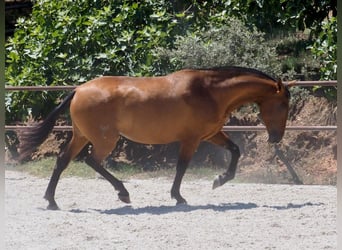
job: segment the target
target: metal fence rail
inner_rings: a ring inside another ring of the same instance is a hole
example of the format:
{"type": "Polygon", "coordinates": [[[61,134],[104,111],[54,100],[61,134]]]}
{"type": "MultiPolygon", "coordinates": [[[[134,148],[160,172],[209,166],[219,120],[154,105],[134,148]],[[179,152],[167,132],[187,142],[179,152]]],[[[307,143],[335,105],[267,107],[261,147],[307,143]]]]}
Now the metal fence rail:
{"type": "MultiPolygon", "coordinates": [[[[6,86],[5,89],[7,91],[69,91],[74,89],[78,86],[6,86]]],[[[337,126],[331,125],[333,126],[287,126],[285,130],[296,131],[333,131],[337,130],[337,126]]],[[[330,86],[337,86],[337,80],[333,80],[331,81],[299,81],[290,84],[293,86],[309,87],[312,86],[321,86],[325,87],[330,86]]],[[[221,131],[263,131],[267,128],[264,126],[224,126],[221,131]]],[[[15,131],[25,129],[29,129],[33,126],[27,126],[15,125],[17,126],[10,125],[6,125],[4,130],[11,131],[15,131]]],[[[72,126],[55,126],[53,131],[72,131],[72,126]]],[[[288,82],[283,82],[286,84],[288,82]]]]}
{"type": "MultiPolygon", "coordinates": [[[[69,90],[69,91],[74,89],[78,86],[5,86],[5,90],[8,91],[65,91],[69,90]]],[[[338,85],[336,80],[333,80],[329,81],[298,81],[290,85],[295,86],[308,87],[313,86],[321,86],[326,87],[330,86],[334,86],[338,85]]],[[[284,82],[285,85],[289,82],[284,82]]]]}
{"type": "Polygon", "coordinates": [[[74,89],[78,86],[6,86],[5,89],[7,91],[64,91],[68,90],[69,91],[74,89]]]}
{"type": "MultiPolygon", "coordinates": [[[[288,126],[287,125],[286,130],[293,131],[335,131],[337,128],[337,126],[330,126],[288,126]]],[[[222,131],[231,132],[253,131],[265,131],[267,127],[263,126],[223,126],[222,131]]],[[[33,128],[34,127],[29,125],[27,126],[23,126],[7,125],[6,127],[5,125],[5,130],[12,131],[14,131],[33,128]]],[[[72,130],[72,126],[55,126],[53,130],[56,131],[70,131],[72,130]]]]}

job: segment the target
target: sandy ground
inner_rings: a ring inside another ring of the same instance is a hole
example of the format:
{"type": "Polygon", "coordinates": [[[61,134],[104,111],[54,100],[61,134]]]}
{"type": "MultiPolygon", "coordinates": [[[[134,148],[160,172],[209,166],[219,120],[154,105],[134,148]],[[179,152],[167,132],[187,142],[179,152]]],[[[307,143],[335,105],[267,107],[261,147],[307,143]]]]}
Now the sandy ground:
{"type": "Polygon", "coordinates": [[[207,249],[308,249],[312,250],[323,249],[337,249],[336,216],[336,186],[302,186],[229,183],[215,190],[211,189],[212,181],[187,179],[183,182],[182,193],[190,204],[175,206],[175,200],[170,199],[171,180],[166,178],[130,179],[125,184],[131,195],[132,205],[122,204],[110,184],[102,179],[62,178],[57,189],[56,200],[60,207],[60,211],[46,211],[47,202],[42,198],[48,182],[47,178],[37,178],[21,172],[6,171],[6,232],[5,239],[6,249],[45,249],[207,249]]]}

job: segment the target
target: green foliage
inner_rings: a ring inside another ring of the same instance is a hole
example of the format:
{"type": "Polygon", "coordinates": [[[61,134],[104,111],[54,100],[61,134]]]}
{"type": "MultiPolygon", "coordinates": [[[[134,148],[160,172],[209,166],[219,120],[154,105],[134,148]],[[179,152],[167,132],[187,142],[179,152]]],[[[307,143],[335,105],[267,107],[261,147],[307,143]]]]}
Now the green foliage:
{"type": "Polygon", "coordinates": [[[337,0],[331,0],[316,1],[308,0],[270,0],[266,1],[262,0],[231,0],[223,2],[229,14],[237,17],[248,23],[255,25],[259,30],[270,33],[280,30],[285,31],[289,31],[304,30],[309,27],[314,33],[320,32],[320,24],[331,12],[335,17],[337,14],[337,0]]]}
{"type": "Polygon", "coordinates": [[[305,33],[294,34],[285,36],[280,36],[273,40],[276,45],[276,50],[279,58],[281,58],[282,66],[283,78],[293,80],[291,79],[306,80],[317,80],[319,64],[313,56],[311,52],[308,48],[313,43],[307,38],[309,34],[305,33]]]}
{"type": "Polygon", "coordinates": [[[322,30],[319,34],[315,42],[311,48],[312,53],[314,54],[316,59],[319,59],[321,66],[321,78],[325,80],[331,80],[336,79],[337,75],[337,19],[333,17],[322,23],[322,30]]]}
{"type": "MultiPolygon", "coordinates": [[[[322,80],[332,80],[337,79],[337,19],[333,17],[322,23],[322,30],[319,34],[315,42],[311,48],[311,50],[315,57],[320,63],[320,71],[322,80]]],[[[337,94],[337,88],[333,87],[329,87],[321,88],[323,87],[318,87],[313,90],[322,89],[326,97],[330,100],[336,100],[337,94]]]]}
{"type": "Polygon", "coordinates": [[[227,24],[214,27],[209,27],[208,31],[193,33],[187,36],[178,37],[175,43],[175,49],[159,49],[159,54],[162,59],[168,62],[171,67],[171,71],[177,70],[183,68],[205,68],[218,66],[237,65],[255,68],[259,69],[273,75],[279,76],[280,72],[280,63],[278,62],[274,47],[270,46],[264,39],[264,33],[260,32],[255,29],[248,29],[243,22],[235,18],[229,18],[226,22],[227,24]]]}

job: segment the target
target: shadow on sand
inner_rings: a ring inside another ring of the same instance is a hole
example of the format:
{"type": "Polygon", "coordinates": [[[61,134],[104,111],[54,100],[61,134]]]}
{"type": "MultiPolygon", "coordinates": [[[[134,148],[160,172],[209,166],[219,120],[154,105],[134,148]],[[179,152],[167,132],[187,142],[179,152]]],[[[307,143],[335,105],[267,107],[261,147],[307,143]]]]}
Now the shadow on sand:
{"type": "Polygon", "coordinates": [[[217,205],[210,204],[206,205],[187,205],[187,204],[172,206],[148,206],[139,208],[135,208],[132,206],[126,206],[118,208],[102,210],[103,209],[91,209],[87,210],[73,209],[69,210],[69,212],[76,213],[86,213],[90,210],[103,214],[114,215],[137,215],[144,214],[159,215],[172,213],[183,212],[190,212],[200,210],[210,210],[218,212],[223,212],[233,210],[245,210],[252,209],[260,207],[265,208],[280,210],[294,209],[298,209],[309,206],[318,206],[325,205],[322,203],[313,203],[309,202],[301,204],[294,204],[290,203],[286,205],[276,206],[278,205],[271,206],[267,205],[263,205],[259,206],[254,203],[242,203],[239,202],[235,203],[224,203],[217,205]]]}
{"type": "Polygon", "coordinates": [[[210,204],[206,205],[196,205],[198,206],[184,204],[180,205],[170,206],[148,206],[139,208],[135,208],[131,206],[127,206],[114,209],[104,210],[95,209],[93,210],[103,214],[129,215],[150,214],[154,215],[158,215],[171,213],[178,212],[190,212],[200,210],[211,210],[219,212],[223,212],[229,210],[240,210],[256,208],[258,206],[253,203],[225,203],[227,204],[213,205],[210,204]]]}

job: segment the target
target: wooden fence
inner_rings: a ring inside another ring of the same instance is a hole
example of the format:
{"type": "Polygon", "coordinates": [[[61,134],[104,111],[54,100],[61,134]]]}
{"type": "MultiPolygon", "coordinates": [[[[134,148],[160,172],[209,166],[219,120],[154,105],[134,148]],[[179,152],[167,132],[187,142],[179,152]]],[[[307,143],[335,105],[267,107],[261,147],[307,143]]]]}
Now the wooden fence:
{"type": "MultiPolygon", "coordinates": [[[[6,86],[5,89],[7,91],[68,91],[72,90],[77,86],[6,86]]],[[[337,126],[334,125],[330,126],[313,126],[307,125],[309,126],[287,126],[286,130],[312,131],[333,131],[337,129],[337,126]]],[[[309,87],[314,86],[324,86],[322,87],[331,86],[337,86],[337,81],[298,81],[291,86],[309,87]]],[[[263,131],[266,129],[265,126],[224,126],[222,130],[225,131],[263,131]]],[[[6,125],[4,129],[8,131],[12,131],[19,130],[25,128],[29,128],[32,126],[18,126],[6,125]]],[[[70,126],[55,126],[54,129],[56,131],[67,131],[73,128],[70,126]]]]}

